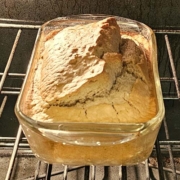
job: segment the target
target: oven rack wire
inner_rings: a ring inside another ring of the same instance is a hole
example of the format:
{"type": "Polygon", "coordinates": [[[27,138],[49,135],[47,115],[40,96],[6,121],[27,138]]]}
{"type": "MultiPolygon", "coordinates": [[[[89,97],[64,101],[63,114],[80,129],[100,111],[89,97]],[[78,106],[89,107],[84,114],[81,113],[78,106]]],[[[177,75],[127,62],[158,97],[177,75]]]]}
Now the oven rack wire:
{"type": "MultiPolygon", "coordinates": [[[[18,96],[20,92],[21,86],[24,78],[26,74],[25,71],[21,72],[12,72],[10,71],[19,42],[23,32],[27,30],[34,31],[36,36],[42,22],[26,21],[22,20],[4,19],[0,19],[0,29],[7,30],[14,30],[16,34],[14,40],[12,47],[13,48],[9,47],[10,51],[8,59],[7,59],[3,70],[0,71],[0,93],[1,97],[0,102],[0,118],[4,110],[9,96],[18,96]],[[19,86],[9,83],[5,83],[9,79],[20,79],[21,83],[17,83],[19,86]]],[[[167,118],[165,117],[162,124],[165,134],[165,140],[160,140],[157,138],[153,151],[154,156],[157,160],[156,165],[152,164],[150,158],[140,164],[143,166],[144,179],[148,180],[155,179],[152,170],[155,169],[157,170],[157,179],[162,180],[166,179],[165,177],[165,173],[171,173],[171,179],[176,180],[180,179],[180,170],[176,168],[175,157],[173,156],[180,155],[180,140],[171,140],[167,122],[167,118]],[[169,166],[165,167],[163,163],[163,154],[167,154],[169,161],[169,166]]],[[[163,37],[167,54],[166,66],[170,67],[170,73],[167,77],[165,72],[160,73],[160,77],[163,93],[164,101],[176,101],[180,100],[180,91],[179,87],[180,80],[178,77],[177,71],[178,61],[174,59],[174,55],[172,51],[172,45],[169,39],[172,35],[175,36],[180,37],[180,29],[171,30],[173,29],[154,29],[155,35],[163,37]],[[164,84],[167,84],[164,89],[163,91],[164,84]]],[[[4,137],[0,136],[0,157],[6,156],[10,156],[10,159],[5,179],[8,180],[12,179],[13,173],[16,169],[16,165],[15,160],[20,156],[30,157],[33,156],[26,139],[23,135],[23,133],[20,125],[19,124],[16,137],[4,137]]],[[[95,180],[98,172],[99,167],[93,166],[76,166],[70,167],[65,165],[58,171],[53,171],[53,164],[45,164],[47,170],[43,173],[39,173],[43,162],[38,161],[34,174],[32,174],[32,177],[25,177],[24,179],[28,180],[39,179],[44,179],[48,180],[52,177],[61,175],[61,179],[68,180],[68,174],[72,171],[76,171],[82,169],[84,174],[84,179],[89,180],[95,180]]],[[[128,179],[128,167],[120,166],[116,167],[117,179],[122,180],[128,179]]],[[[103,180],[108,179],[108,174],[110,167],[103,167],[103,180]]],[[[163,66],[163,63],[159,62],[159,66],[163,66]]],[[[32,48],[28,50],[31,52],[32,48]]]]}

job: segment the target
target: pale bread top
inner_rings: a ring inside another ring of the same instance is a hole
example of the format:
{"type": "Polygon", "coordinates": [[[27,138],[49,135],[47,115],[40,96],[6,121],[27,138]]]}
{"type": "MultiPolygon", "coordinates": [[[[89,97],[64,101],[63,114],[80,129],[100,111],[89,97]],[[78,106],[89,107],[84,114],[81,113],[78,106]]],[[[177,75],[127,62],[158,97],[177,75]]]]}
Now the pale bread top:
{"type": "MultiPolygon", "coordinates": [[[[123,122],[144,122],[154,117],[157,111],[155,94],[154,94],[152,74],[148,56],[138,44],[134,42],[130,35],[126,36],[126,39],[122,39],[120,33],[120,29],[115,19],[111,17],[98,22],[85,25],[80,25],[66,28],[56,33],[52,33],[48,38],[43,45],[43,50],[40,57],[37,62],[37,67],[35,68],[33,81],[29,89],[26,100],[28,103],[26,110],[32,118],[43,121],[78,122],[108,122],[112,123],[123,122]]],[[[146,43],[145,47],[149,47],[146,43]]],[[[142,36],[139,40],[142,41],[142,36]]],[[[138,37],[136,35],[136,42],[138,37]]]]}

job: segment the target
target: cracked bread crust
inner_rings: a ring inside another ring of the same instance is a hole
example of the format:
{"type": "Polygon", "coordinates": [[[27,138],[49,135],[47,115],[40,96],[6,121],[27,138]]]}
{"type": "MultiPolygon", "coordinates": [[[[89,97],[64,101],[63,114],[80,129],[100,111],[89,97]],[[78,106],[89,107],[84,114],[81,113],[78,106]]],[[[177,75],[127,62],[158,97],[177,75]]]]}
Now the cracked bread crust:
{"type": "Polygon", "coordinates": [[[80,25],[75,27],[66,28],[58,33],[52,34],[52,37],[47,40],[44,45],[44,49],[41,57],[37,62],[32,85],[30,87],[27,97],[28,107],[24,110],[34,119],[42,121],[65,122],[96,122],[107,123],[130,122],[145,122],[152,118],[156,115],[157,109],[151,69],[149,63],[148,54],[136,43],[130,34],[124,40],[120,35],[120,30],[114,18],[108,18],[97,23],[89,24],[84,26],[80,25]],[[72,32],[79,38],[72,40],[72,32]],[[62,41],[61,45],[63,49],[59,50],[59,43],[62,41]],[[76,39],[78,43],[73,43],[76,39]],[[90,44],[87,46],[87,41],[90,44]],[[64,58],[63,63],[61,58],[64,58]]]}
{"type": "Polygon", "coordinates": [[[44,49],[42,53],[42,61],[41,78],[39,90],[40,90],[43,100],[52,105],[57,104],[64,105],[73,104],[77,101],[84,101],[88,98],[92,98],[94,94],[99,96],[107,93],[111,87],[114,80],[114,76],[121,71],[121,57],[119,53],[119,46],[121,42],[121,36],[119,36],[120,30],[119,26],[114,18],[108,18],[106,19],[95,23],[84,25],[85,26],[80,25],[73,27],[68,27],[64,29],[46,41],[44,45],[44,49]],[[104,61],[103,56],[107,53],[113,53],[112,56],[120,63],[115,63],[118,68],[113,68],[114,63],[109,63],[104,61]],[[112,67],[112,71],[110,70],[104,70],[112,67]],[[104,68],[106,63],[107,68],[104,68]]]}

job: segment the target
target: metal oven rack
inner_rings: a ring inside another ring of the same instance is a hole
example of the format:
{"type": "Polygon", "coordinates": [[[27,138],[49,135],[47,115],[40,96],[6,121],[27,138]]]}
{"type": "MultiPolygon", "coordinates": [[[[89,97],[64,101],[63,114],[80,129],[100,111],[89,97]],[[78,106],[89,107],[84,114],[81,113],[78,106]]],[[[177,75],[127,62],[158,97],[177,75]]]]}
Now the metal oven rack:
{"type": "Polygon", "coordinates": [[[165,105],[166,107],[166,117],[164,118],[162,126],[151,156],[144,162],[138,165],[129,167],[121,166],[117,167],[76,166],[71,167],[67,166],[47,164],[38,160],[33,156],[26,139],[23,135],[22,131],[14,114],[14,106],[22,85],[28,63],[39,28],[42,22],[36,22],[4,19],[0,19],[0,103],[0,171],[0,179],[4,179],[8,180],[13,179],[23,179],[27,180],[40,179],[54,179],[52,180],[60,179],[97,180],[101,179],[106,180],[112,179],[113,180],[119,179],[120,180],[156,180],[176,180],[180,179],[180,122],[178,122],[178,117],[180,117],[178,114],[180,94],[179,86],[180,76],[180,44],[180,30],[176,29],[154,29],[157,38],[159,65],[159,70],[165,105]]]}

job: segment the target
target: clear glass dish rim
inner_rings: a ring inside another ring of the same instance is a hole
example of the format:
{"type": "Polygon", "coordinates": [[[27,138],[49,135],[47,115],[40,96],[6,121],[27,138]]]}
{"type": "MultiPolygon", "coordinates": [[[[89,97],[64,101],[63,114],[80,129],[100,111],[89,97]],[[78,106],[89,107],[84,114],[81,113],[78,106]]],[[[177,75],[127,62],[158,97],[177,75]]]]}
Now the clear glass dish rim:
{"type": "MultiPolygon", "coordinates": [[[[107,130],[107,134],[108,132],[112,132],[107,129],[114,127],[115,130],[117,126],[121,127],[121,126],[125,127],[134,126],[140,127],[139,129],[140,131],[145,129],[150,126],[153,126],[156,122],[160,122],[156,124],[158,124],[161,122],[164,117],[165,111],[162,93],[161,87],[158,70],[157,59],[157,49],[155,49],[155,60],[153,60],[153,73],[155,84],[155,88],[157,97],[157,101],[158,111],[155,117],[152,118],[143,123],[96,123],[86,122],[82,123],[78,122],[44,122],[33,119],[27,116],[21,111],[20,107],[20,103],[21,101],[24,88],[27,82],[28,76],[30,72],[31,66],[35,52],[38,40],[39,39],[42,28],[45,24],[49,23],[51,21],[49,21],[45,23],[44,23],[39,30],[34,46],[32,54],[29,63],[26,75],[19,95],[15,106],[15,112],[18,118],[24,119],[27,123],[35,128],[39,127],[44,128],[49,130],[53,130],[56,126],[57,130],[60,130],[59,127],[61,125],[65,125],[71,126],[78,125],[80,124],[89,126],[90,125],[103,126],[107,127],[103,130],[107,130]]],[[[57,20],[67,20],[67,21],[72,18],[73,19],[79,19],[83,20],[84,17],[87,21],[89,17],[90,18],[94,18],[95,19],[90,19],[92,20],[96,20],[95,18],[96,18],[114,17],[117,19],[126,21],[124,23],[128,22],[128,26],[130,24],[129,23],[141,25],[150,30],[154,43],[156,43],[156,40],[153,34],[154,34],[151,28],[141,22],[127,18],[117,16],[102,14],[77,14],[79,15],[74,15],[62,17],[60,17],[50,20],[52,21],[57,20]]],[[[119,133],[124,133],[124,131],[119,130],[119,133]]],[[[93,132],[93,129],[90,129],[91,132],[93,132]]],[[[69,129],[68,131],[67,129],[68,133],[70,133],[69,129]]],[[[76,133],[80,133],[82,132],[78,132],[76,133]]],[[[87,130],[86,128],[85,131],[87,130]]]]}

